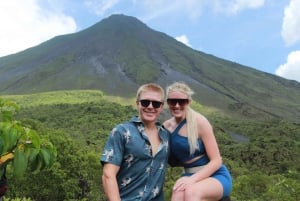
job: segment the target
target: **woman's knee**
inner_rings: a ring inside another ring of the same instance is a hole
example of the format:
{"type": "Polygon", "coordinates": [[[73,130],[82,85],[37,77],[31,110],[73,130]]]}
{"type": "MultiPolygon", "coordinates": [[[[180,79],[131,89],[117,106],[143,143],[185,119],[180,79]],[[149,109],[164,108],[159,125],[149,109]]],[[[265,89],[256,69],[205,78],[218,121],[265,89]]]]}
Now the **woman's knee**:
{"type": "Polygon", "coordinates": [[[172,194],[172,201],[184,200],[184,191],[173,191],[172,194]]]}
{"type": "Polygon", "coordinates": [[[202,195],[203,193],[201,189],[195,188],[192,186],[188,186],[190,187],[186,188],[184,192],[185,192],[184,195],[184,196],[186,200],[190,200],[190,198],[194,198],[196,197],[200,199],[201,199],[203,195],[202,195]]]}

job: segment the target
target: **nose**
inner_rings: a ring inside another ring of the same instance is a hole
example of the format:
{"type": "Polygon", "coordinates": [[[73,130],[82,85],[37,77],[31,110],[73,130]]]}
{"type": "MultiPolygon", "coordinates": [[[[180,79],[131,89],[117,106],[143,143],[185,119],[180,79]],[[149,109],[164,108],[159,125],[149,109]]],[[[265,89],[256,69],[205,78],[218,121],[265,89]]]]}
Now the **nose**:
{"type": "Polygon", "coordinates": [[[152,103],[151,101],[147,107],[147,108],[151,107],[149,108],[154,108],[152,104],[152,103]]]}
{"type": "Polygon", "coordinates": [[[175,105],[175,107],[180,107],[180,105],[178,101],[177,101],[175,105]]]}

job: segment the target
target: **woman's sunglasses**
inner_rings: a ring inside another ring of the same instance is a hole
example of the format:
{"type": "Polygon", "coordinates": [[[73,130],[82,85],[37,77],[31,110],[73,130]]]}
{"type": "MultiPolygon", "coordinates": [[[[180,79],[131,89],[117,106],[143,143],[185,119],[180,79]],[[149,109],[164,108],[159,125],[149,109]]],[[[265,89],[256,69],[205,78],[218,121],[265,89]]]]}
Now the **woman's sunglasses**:
{"type": "Polygon", "coordinates": [[[167,104],[170,106],[176,106],[177,102],[180,106],[184,106],[189,103],[189,99],[173,99],[169,98],[168,100],[167,98],[167,104]]]}
{"type": "Polygon", "coordinates": [[[158,109],[156,108],[160,108],[163,103],[159,101],[156,101],[144,99],[139,101],[143,107],[148,107],[150,104],[151,103],[153,107],[153,108],[158,109]]]}

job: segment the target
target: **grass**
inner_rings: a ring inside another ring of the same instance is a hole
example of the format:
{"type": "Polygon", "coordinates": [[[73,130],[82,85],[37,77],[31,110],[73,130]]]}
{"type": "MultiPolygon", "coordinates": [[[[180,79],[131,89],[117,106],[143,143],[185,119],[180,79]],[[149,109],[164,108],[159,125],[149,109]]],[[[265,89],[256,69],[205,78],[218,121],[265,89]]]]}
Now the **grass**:
{"type": "MultiPolygon", "coordinates": [[[[127,98],[122,97],[118,96],[113,96],[105,95],[102,91],[98,90],[63,90],[61,91],[55,91],[38,93],[21,95],[5,95],[0,97],[6,100],[10,100],[17,103],[21,108],[34,107],[42,105],[68,104],[78,104],[85,103],[98,102],[101,100],[105,100],[105,101],[117,103],[124,106],[129,105],[135,107],[135,97],[127,98]]],[[[191,106],[194,109],[205,115],[215,115],[217,114],[222,115],[222,112],[216,108],[204,106],[197,102],[193,100],[191,106]]],[[[166,104],[165,103],[164,108],[166,111],[168,108],[166,104]]]]}
{"type": "Polygon", "coordinates": [[[112,97],[104,97],[104,93],[98,90],[64,90],[62,91],[58,91],[46,92],[30,94],[20,95],[5,95],[0,97],[7,100],[9,100],[14,101],[22,107],[33,107],[41,105],[63,104],[67,103],[68,104],[78,104],[88,102],[97,102],[101,99],[108,99],[115,100],[119,102],[119,99],[115,99],[112,97]]]}

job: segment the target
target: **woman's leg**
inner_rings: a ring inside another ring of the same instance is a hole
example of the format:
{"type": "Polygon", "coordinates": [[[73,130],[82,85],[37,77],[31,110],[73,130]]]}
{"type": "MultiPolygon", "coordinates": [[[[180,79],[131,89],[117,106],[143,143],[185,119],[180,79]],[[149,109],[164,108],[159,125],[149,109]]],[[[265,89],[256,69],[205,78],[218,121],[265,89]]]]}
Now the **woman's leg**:
{"type": "Polygon", "coordinates": [[[183,200],[186,201],[214,201],[219,200],[222,198],[223,194],[223,186],[217,179],[210,177],[209,178],[202,180],[194,184],[190,185],[186,188],[184,192],[184,196],[183,200]]]}
{"type": "Polygon", "coordinates": [[[171,201],[184,201],[184,193],[186,192],[182,191],[172,191],[172,194],[171,201]]]}

